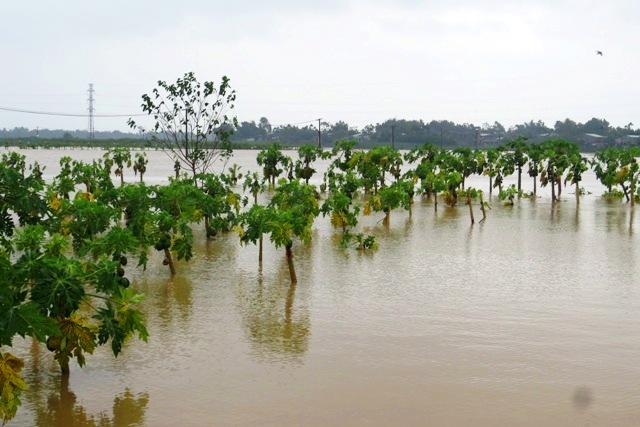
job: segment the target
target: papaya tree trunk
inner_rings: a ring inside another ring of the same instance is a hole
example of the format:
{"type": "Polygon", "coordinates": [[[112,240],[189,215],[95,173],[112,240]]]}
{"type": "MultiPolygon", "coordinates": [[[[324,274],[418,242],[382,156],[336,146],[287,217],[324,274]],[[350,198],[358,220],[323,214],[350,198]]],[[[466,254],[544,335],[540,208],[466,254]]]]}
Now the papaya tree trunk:
{"type": "Polygon", "coordinates": [[[170,272],[172,276],[176,274],[176,270],[172,255],[170,249],[166,248],[168,249],[164,249],[165,256],[165,260],[170,269],[170,272]]]}
{"type": "Polygon", "coordinates": [[[70,369],[68,361],[63,364],[63,362],[61,361],[59,362],[61,370],[61,375],[63,380],[66,378],[68,382],[68,379],[70,375],[70,369]]]}
{"type": "Polygon", "coordinates": [[[482,193],[480,193],[480,207],[482,214],[483,217],[481,221],[479,222],[481,222],[485,221],[486,217],[486,212],[484,204],[483,197],[482,193]]]}
{"type": "Polygon", "coordinates": [[[560,176],[556,178],[558,187],[558,200],[560,200],[562,189],[562,181],[560,176]]]}
{"type": "Polygon", "coordinates": [[[291,281],[291,283],[297,283],[297,278],[295,270],[295,268],[293,260],[292,248],[292,244],[290,244],[286,246],[286,256],[287,262],[289,269],[291,281]]]}
{"type": "Polygon", "coordinates": [[[534,176],[533,179],[533,193],[534,197],[536,196],[537,192],[537,176],[534,176]]]}
{"type": "Polygon", "coordinates": [[[490,181],[489,192],[489,197],[491,200],[492,195],[493,183],[493,177],[491,176],[489,176],[490,181]]]}
{"type": "Polygon", "coordinates": [[[473,211],[470,194],[467,191],[466,202],[466,203],[469,207],[469,210],[471,222],[472,226],[475,222],[473,211]]]}
{"type": "Polygon", "coordinates": [[[386,208],[385,210],[384,208],[385,216],[385,217],[383,221],[383,224],[388,227],[390,224],[390,209],[386,208]]]}
{"type": "Polygon", "coordinates": [[[621,184],[621,188],[622,186],[624,197],[625,195],[626,202],[630,202],[630,198],[628,193],[627,188],[626,186],[621,184]]]}
{"type": "Polygon", "coordinates": [[[576,182],[575,187],[576,185],[576,204],[579,205],[580,201],[580,193],[579,182],[576,182]]]}
{"type": "Polygon", "coordinates": [[[259,266],[262,267],[263,257],[263,237],[261,236],[259,240],[259,266]]]}

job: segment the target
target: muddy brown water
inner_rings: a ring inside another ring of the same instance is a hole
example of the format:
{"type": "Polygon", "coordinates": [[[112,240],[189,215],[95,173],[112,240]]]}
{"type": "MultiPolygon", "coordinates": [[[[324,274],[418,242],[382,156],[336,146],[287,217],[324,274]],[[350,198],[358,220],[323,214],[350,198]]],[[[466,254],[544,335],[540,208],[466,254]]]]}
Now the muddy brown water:
{"type": "MultiPolygon", "coordinates": [[[[630,205],[601,199],[601,186],[589,172],[583,184],[589,192],[577,206],[572,189],[563,189],[562,202],[551,204],[549,188],[539,189],[540,197],[505,206],[493,196],[487,222],[471,226],[466,206],[434,209],[433,201],[417,199],[412,213],[392,211],[390,228],[382,227],[379,214],[361,218],[360,230],[377,236],[381,247],[372,254],[340,249],[339,236],[326,218],[317,218],[311,245],[293,244],[298,285],[290,285],[284,253],[265,241],[264,265],[260,272],[256,246],[242,247],[233,233],[207,242],[200,232],[192,261],[178,264],[178,274],[172,279],[154,250],[148,271],[126,268],[135,289],[146,295],[144,307],[150,342],[132,340],[117,359],[104,347],[88,358],[86,367],[73,366],[69,383],[62,385],[56,364],[44,346],[18,339],[12,351],[26,358],[25,376],[32,389],[24,393],[18,415],[8,426],[219,426],[366,426],[413,425],[473,426],[503,426],[640,425],[640,270],[638,248],[640,223],[630,205]]],[[[60,155],[89,160],[104,153],[98,150],[25,150],[27,157],[48,165],[44,175],[54,176],[60,155]]],[[[173,164],[162,152],[150,151],[148,182],[164,182],[173,164]]],[[[232,160],[246,170],[257,170],[254,151],[239,151],[232,160]]],[[[469,184],[487,190],[488,179],[476,176],[469,184]]],[[[522,180],[528,190],[532,186],[528,176],[522,180]]],[[[126,181],[136,180],[130,170],[126,181]]]]}

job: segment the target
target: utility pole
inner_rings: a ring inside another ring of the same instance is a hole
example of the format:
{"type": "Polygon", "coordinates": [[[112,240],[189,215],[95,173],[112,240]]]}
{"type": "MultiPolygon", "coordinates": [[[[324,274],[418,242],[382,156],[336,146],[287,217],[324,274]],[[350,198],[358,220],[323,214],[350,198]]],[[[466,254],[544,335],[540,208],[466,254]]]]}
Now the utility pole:
{"type": "Polygon", "coordinates": [[[88,138],[90,141],[95,139],[94,120],[94,91],[93,86],[90,82],[88,92],[89,96],[88,100],[89,104],[88,109],[89,114],[88,133],[88,138]]]}
{"type": "Polygon", "coordinates": [[[395,125],[391,125],[391,131],[392,129],[391,135],[391,139],[392,149],[395,149],[395,125]]]}
{"type": "Polygon", "coordinates": [[[322,147],[321,142],[321,118],[319,118],[318,121],[318,148],[320,148],[322,147]]]}

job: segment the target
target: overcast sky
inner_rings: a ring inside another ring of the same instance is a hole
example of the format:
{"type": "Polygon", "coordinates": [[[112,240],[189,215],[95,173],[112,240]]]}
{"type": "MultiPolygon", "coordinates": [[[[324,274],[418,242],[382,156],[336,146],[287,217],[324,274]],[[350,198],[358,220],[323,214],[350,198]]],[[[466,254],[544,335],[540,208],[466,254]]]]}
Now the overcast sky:
{"type": "MultiPolygon", "coordinates": [[[[530,120],[541,120],[550,126],[566,117],[582,123],[593,117],[607,119],[613,126],[640,125],[640,3],[636,0],[581,1],[563,0],[510,1],[454,0],[326,0],[322,1],[120,0],[99,1],[75,0],[3,1],[0,23],[0,107],[58,113],[87,114],[88,83],[95,84],[95,114],[140,114],[140,95],[151,92],[159,79],[172,82],[192,70],[198,79],[218,81],[226,74],[237,92],[235,113],[240,121],[257,121],[264,115],[273,125],[294,124],[320,119],[332,123],[341,120],[359,128],[391,118],[453,121],[478,125],[498,121],[507,127],[530,120]]],[[[0,128],[25,127],[59,129],[86,129],[88,118],[39,115],[0,110],[0,128]]],[[[128,130],[125,118],[95,118],[95,130],[128,130]]],[[[138,121],[149,127],[147,117],[138,121]]]]}

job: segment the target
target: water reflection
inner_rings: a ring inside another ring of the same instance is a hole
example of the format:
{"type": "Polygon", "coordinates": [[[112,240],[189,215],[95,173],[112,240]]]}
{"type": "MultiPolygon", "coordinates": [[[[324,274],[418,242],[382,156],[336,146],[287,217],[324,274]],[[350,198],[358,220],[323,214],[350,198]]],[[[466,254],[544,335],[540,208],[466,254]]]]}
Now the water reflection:
{"type": "Polygon", "coordinates": [[[32,402],[35,414],[34,420],[36,426],[49,427],[53,426],[70,427],[101,427],[143,425],[149,398],[148,393],[140,393],[136,395],[128,389],[115,396],[111,416],[102,411],[96,415],[89,414],[83,406],[78,403],[76,395],[70,390],[68,378],[59,377],[54,384],[48,387],[49,390],[59,388],[59,393],[51,392],[46,399],[40,397],[37,402],[32,402]]]}
{"type": "Polygon", "coordinates": [[[308,311],[296,305],[296,295],[297,285],[288,280],[287,264],[278,270],[278,278],[267,285],[261,273],[255,280],[242,279],[238,291],[237,296],[242,316],[242,323],[249,341],[252,345],[254,356],[261,360],[268,361],[284,360],[288,362],[302,363],[302,358],[308,349],[310,332],[310,317],[308,311]]]}
{"type": "Polygon", "coordinates": [[[30,349],[31,357],[27,359],[29,364],[26,374],[30,388],[24,395],[25,404],[33,413],[32,423],[36,426],[49,427],[53,426],[68,427],[109,427],[143,425],[149,400],[148,393],[141,393],[135,394],[128,388],[114,397],[111,416],[105,410],[93,415],[79,402],[77,397],[70,387],[70,378],[59,374],[57,370],[53,371],[50,354],[37,340],[33,340],[30,349]]]}
{"type": "MultiPolygon", "coordinates": [[[[144,309],[149,319],[153,319],[153,323],[156,323],[156,319],[164,332],[171,330],[174,319],[179,319],[184,323],[188,322],[192,312],[193,299],[192,294],[193,287],[188,277],[178,275],[164,278],[143,276],[134,281],[136,290],[146,295],[144,309]]],[[[159,274],[166,273],[163,269],[159,274]]]]}
{"type": "Polygon", "coordinates": [[[621,206],[613,206],[606,204],[602,209],[597,209],[597,214],[601,222],[603,222],[607,231],[610,232],[617,231],[622,235],[628,234],[629,235],[633,235],[633,228],[635,212],[634,211],[635,208],[623,205],[621,206]]]}

